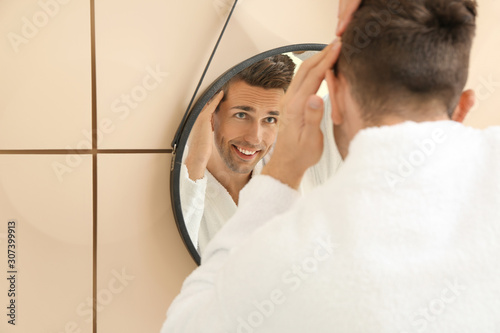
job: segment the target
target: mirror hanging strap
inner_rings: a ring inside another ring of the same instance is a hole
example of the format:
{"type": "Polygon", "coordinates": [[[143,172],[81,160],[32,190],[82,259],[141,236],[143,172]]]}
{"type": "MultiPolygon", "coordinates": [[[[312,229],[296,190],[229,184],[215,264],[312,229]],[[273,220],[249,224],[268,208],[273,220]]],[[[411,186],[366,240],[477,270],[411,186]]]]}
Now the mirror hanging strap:
{"type": "MultiPolygon", "coordinates": [[[[206,74],[215,54],[223,35],[235,9],[238,0],[235,0],[230,11],[226,21],[224,25],[216,43],[209,59],[206,65],[199,81],[192,97],[185,112],[181,122],[182,125],[178,128],[171,145],[173,149],[172,156],[175,157],[175,155],[178,141],[186,123],[188,116],[195,98],[200,88],[206,74]]],[[[175,159],[173,158],[172,161],[175,159]]]]}

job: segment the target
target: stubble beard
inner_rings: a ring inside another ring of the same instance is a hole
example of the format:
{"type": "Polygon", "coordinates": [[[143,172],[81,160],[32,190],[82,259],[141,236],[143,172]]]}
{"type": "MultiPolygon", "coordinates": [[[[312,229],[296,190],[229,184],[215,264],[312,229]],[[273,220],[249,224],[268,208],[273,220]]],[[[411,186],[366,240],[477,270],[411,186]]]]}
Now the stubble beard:
{"type": "MultiPolygon", "coordinates": [[[[237,160],[237,157],[234,156],[233,148],[233,144],[238,145],[237,143],[225,142],[224,138],[221,138],[220,142],[216,145],[219,153],[221,157],[225,164],[232,172],[242,174],[248,174],[252,172],[256,165],[263,157],[258,157],[250,164],[246,164],[237,160]]],[[[256,150],[260,150],[259,155],[261,154],[263,150],[262,147],[255,147],[256,150]]],[[[245,146],[249,146],[248,144],[245,146]]]]}

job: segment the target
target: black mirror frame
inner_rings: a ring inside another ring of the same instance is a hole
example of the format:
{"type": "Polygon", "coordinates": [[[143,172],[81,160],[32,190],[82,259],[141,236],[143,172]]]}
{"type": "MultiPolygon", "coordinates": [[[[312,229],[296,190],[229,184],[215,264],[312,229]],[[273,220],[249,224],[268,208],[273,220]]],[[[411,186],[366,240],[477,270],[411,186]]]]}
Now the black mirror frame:
{"type": "Polygon", "coordinates": [[[193,106],[188,115],[184,117],[176,132],[176,136],[180,135],[178,142],[174,147],[170,173],[170,185],[171,203],[177,228],[185,246],[193,259],[199,266],[201,262],[201,258],[196,248],[192,243],[184,221],[180,199],[180,171],[184,149],[186,145],[192,128],[199,114],[205,105],[217,91],[219,91],[227,81],[247,67],[255,63],[273,55],[297,51],[322,51],[327,44],[307,43],[309,44],[295,44],[281,47],[266,51],[250,58],[240,63],[228,70],[220,76],[210,85],[193,106]]]}

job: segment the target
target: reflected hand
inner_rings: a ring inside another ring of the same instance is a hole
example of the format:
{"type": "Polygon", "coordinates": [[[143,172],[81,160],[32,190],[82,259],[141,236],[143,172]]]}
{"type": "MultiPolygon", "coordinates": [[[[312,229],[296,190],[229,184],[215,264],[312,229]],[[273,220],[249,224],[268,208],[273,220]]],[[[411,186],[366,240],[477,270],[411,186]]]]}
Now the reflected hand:
{"type": "Polygon", "coordinates": [[[358,9],[361,3],[361,0],[339,0],[339,9],[338,13],[339,21],[338,19],[337,33],[336,31],[337,36],[341,36],[350,22],[352,18],[353,13],[358,9]]]}
{"type": "Polygon", "coordinates": [[[214,112],[219,104],[224,94],[222,90],[206,104],[198,116],[189,137],[189,151],[185,162],[187,167],[190,179],[195,181],[203,178],[208,163],[212,153],[214,137],[213,136],[212,119],[214,112]]]}
{"type": "Polygon", "coordinates": [[[324,108],[322,98],[316,95],[323,80],[338,59],[341,47],[340,41],[336,41],[321,52],[304,62],[301,66],[280,104],[280,109],[282,114],[278,136],[272,157],[268,164],[264,167],[262,174],[271,176],[297,190],[305,171],[320,160],[323,150],[323,136],[320,126],[324,108]]]}

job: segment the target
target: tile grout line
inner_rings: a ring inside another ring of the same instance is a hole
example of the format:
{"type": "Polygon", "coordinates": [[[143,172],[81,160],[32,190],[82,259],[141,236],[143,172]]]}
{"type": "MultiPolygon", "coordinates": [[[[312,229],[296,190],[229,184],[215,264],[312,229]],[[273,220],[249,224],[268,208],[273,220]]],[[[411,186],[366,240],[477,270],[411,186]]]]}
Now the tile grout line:
{"type": "Polygon", "coordinates": [[[91,112],[92,134],[92,149],[69,150],[67,149],[0,149],[0,155],[72,155],[76,154],[81,155],[92,155],[92,319],[92,332],[97,333],[97,243],[98,239],[97,230],[97,209],[98,181],[97,177],[98,173],[98,154],[132,154],[155,153],[173,153],[172,149],[98,149],[97,144],[97,115],[96,62],[95,17],[95,0],[90,0],[90,39],[91,73],[91,112]]]}
{"type": "Polygon", "coordinates": [[[95,15],[95,0],[90,0],[90,28],[91,76],[91,99],[92,103],[91,107],[92,135],[92,217],[92,285],[92,332],[97,333],[97,207],[97,180],[97,154],[98,150],[97,143],[97,113],[96,64],[95,15]]]}
{"type": "Polygon", "coordinates": [[[161,153],[165,153],[170,154],[174,151],[171,149],[98,149],[97,152],[99,154],[136,154],[161,153]]]}
{"type": "Polygon", "coordinates": [[[172,153],[172,149],[98,149],[97,144],[97,111],[96,66],[95,13],[95,0],[90,0],[90,40],[91,74],[91,112],[92,134],[92,149],[71,150],[65,149],[0,149],[0,155],[62,155],[71,154],[92,155],[92,319],[92,332],[97,333],[97,243],[98,239],[97,230],[97,215],[98,209],[97,205],[98,185],[98,154],[131,154],[154,153],[172,153]]]}
{"type": "Polygon", "coordinates": [[[93,316],[93,325],[92,332],[97,333],[97,268],[97,154],[93,154],[92,159],[92,205],[93,209],[92,214],[93,223],[92,224],[92,261],[93,265],[92,270],[92,282],[93,316]]]}
{"type": "Polygon", "coordinates": [[[107,149],[87,150],[76,150],[54,149],[6,149],[4,150],[0,150],[0,155],[76,155],[93,155],[94,153],[99,154],[155,154],[165,153],[170,154],[174,151],[171,149],[107,149]]]}
{"type": "Polygon", "coordinates": [[[92,150],[78,150],[56,149],[7,149],[5,150],[0,150],[0,155],[44,155],[42,154],[52,155],[81,154],[92,154],[92,150]]]}

